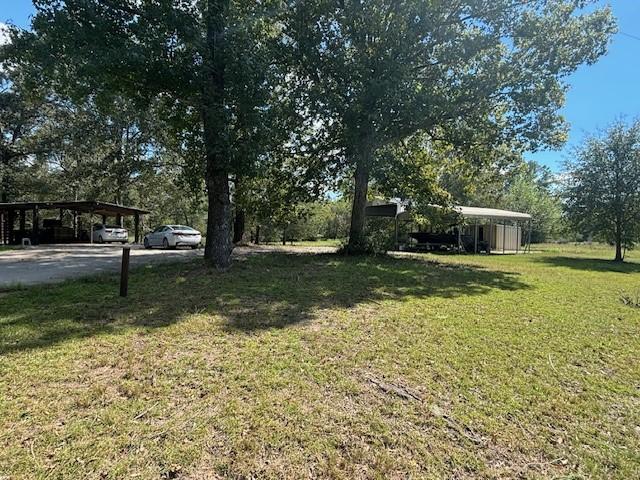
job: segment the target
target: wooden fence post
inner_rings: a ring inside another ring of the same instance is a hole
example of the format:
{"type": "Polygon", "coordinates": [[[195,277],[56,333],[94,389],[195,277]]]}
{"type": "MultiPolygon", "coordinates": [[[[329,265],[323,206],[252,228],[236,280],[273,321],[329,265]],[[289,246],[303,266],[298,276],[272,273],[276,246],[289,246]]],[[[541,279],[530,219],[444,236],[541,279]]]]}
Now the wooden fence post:
{"type": "Polygon", "coordinates": [[[120,297],[127,297],[128,291],[128,276],[129,270],[130,250],[131,250],[130,246],[123,247],[121,268],[120,287],[120,297]]]}

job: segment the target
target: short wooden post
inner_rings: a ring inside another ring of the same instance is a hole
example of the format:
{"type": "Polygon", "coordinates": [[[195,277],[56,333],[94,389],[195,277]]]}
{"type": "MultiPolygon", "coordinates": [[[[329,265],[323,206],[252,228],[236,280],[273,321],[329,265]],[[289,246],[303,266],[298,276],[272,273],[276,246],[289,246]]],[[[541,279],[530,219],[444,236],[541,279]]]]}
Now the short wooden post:
{"type": "Polygon", "coordinates": [[[128,291],[128,276],[129,270],[130,250],[131,250],[129,246],[123,247],[121,268],[120,287],[120,297],[127,297],[128,291]]]}

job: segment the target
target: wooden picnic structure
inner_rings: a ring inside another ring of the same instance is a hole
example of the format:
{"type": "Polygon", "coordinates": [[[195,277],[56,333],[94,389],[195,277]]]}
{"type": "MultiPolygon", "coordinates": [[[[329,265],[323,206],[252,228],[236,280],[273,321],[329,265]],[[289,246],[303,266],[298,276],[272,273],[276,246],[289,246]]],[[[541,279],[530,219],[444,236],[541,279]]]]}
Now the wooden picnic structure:
{"type": "Polygon", "coordinates": [[[94,218],[101,218],[103,224],[107,223],[107,218],[113,218],[116,225],[123,226],[123,217],[133,217],[134,225],[134,240],[137,244],[141,239],[141,224],[144,215],[150,213],[146,210],[100,201],[35,201],[26,202],[0,203],[0,245],[12,245],[21,244],[24,239],[28,239],[31,244],[50,243],[70,243],[83,242],[92,243],[94,218]],[[84,214],[89,216],[89,229],[80,228],[79,216],[84,214]],[[55,218],[51,218],[50,214],[45,217],[43,212],[56,212],[55,218]],[[70,220],[66,226],[64,222],[66,217],[70,220]]]}

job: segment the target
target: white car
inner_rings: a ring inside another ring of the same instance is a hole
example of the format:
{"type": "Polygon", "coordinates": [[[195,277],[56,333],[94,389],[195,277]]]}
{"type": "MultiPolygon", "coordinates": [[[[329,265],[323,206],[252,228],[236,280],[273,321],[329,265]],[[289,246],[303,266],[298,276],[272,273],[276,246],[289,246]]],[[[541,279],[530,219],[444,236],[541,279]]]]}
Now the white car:
{"type": "Polygon", "coordinates": [[[96,224],[93,226],[92,241],[98,243],[115,242],[120,242],[124,244],[128,242],[128,230],[119,226],[108,225],[104,224],[96,224]]]}
{"type": "Polygon", "coordinates": [[[163,225],[156,228],[144,237],[144,247],[148,249],[157,246],[161,246],[166,249],[171,248],[175,248],[178,246],[188,246],[194,249],[199,247],[202,240],[202,237],[200,232],[191,227],[182,225],[163,225]]]}

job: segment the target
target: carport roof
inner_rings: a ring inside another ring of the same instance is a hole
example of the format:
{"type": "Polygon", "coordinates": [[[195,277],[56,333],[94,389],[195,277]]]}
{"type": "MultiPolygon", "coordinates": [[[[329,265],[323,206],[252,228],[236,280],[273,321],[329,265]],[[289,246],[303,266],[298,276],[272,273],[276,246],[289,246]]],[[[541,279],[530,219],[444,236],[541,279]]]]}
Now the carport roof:
{"type": "Polygon", "coordinates": [[[520,220],[531,219],[531,215],[526,213],[490,208],[463,206],[455,206],[453,209],[466,218],[479,218],[486,219],[509,220],[520,220]]]}
{"type": "MultiPolygon", "coordinates": [[[[530,214],[525,213],[492,208],[488,208],[467,206],[454,206],[450,208],[465,218],[493,220],[528,220],[532,218],[530,214]]],[[[393,218],[406,212],[407,210],[404,204],[396,202],[390,202],[388,203],[371,203],[366,206],[366,216],[372,216],[389,217],[393,218]]],[[[437,209],[444,209],[439,205],[429,205],[437,209]]]]}
{"type": "Polygon", "coordinates": [[[112,215],[116,214],[125,215],[148,214],[148,211],[133,207],[129,207],[106,202],[94,201],[62,201],[48,202],[45,201],[41,202],[28,202],[0,203],[0,211],[19,210],[31,210],[35,208],[46,210],[49,209],[66,209],[86,213],[93,213],[99,215],[112,215]]]}

